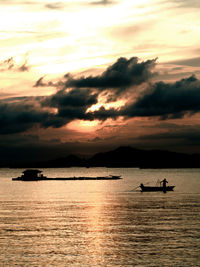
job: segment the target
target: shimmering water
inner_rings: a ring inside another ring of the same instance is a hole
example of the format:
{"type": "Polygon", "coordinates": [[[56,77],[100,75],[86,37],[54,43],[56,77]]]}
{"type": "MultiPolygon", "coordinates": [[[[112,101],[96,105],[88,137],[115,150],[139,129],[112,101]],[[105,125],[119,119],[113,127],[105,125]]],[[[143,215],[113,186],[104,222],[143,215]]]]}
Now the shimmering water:
{"type": "Polygon", "coordinates": [[[28,182],[12,181],[11,178],[20,175],[22,170],[18,169],[0,169],[0,266],[77,266],[81,267],[90,266],[200,266],[200,169],[162,170],[118,169],[94,168],[70,168],[68,169],[43,169],[45,175],[49,177],[87,176],[122,175],[123,180],[109,181],[50,181],[28,182]],[[175,191],[166,193],[159,192],[151,193],[141,193],[134,190],[141,182],[145,183],[154,182],[165,177],[171,184],[176,186],[175,191]]]}

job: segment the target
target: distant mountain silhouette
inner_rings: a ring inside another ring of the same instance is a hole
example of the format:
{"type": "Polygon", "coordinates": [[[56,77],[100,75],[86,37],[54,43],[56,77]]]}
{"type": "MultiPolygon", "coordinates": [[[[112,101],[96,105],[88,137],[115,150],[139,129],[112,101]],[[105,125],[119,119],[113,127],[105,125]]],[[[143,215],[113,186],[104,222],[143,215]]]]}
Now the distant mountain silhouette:
{"type": "Polygon", "coordinates": [[[118,167],[128,167],[151,168],[186,168],[188,167],[193,168],[200,167],[200,154],[194,155],[190,155],[182,153],[178,153],[174,152],[157,150],[145,150],[137,149],[130,147],[120,147],[115,150],[104,153],[99,153],[95,155],[89,159],[89,165],[92,166],[118,167]]]}
{"type": "Polygon", "coordinates": [[[114,150],[102,153],[98,153],[88,159],[84,159],[75,155],[71,155],[64,157],[46,161],[38,162],[17,164],[13,164],[8,167],[35,167],[39,168],[46,167],[50,168],[61,167],[127,167],[150,168],[200,168],[200,154],[195,154],[191,155],[187,154],[174,152],[158,150],[143,150],[130,147],[120,147],[114,150]]]}
{"type": "Polygon", "coordinates": [[[89,165],[92,166],[97,166],[116,167],[138,167],[140,162],[140,158],[142,157],[143,151],[141,150],[129,147],[120,147],[116,149],[108,152],[95,154],[93,157],[88,160],[89,165]]]}

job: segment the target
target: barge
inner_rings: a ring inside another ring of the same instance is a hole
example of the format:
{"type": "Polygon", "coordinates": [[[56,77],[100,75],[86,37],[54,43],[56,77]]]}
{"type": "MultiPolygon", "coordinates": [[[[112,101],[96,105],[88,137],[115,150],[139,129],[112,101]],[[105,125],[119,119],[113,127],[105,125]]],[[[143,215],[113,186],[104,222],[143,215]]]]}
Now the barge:
{"type": "Polygon", "coordinates": [[[85,176],[77,177],[69,177],[63,178],[65,177],[59,178],[60,177],[54,178],[49,178],[43,175],[41,170],[31,169],[29,170],[27,170],[23,171],[22,175],[18,177],[14,178],[11,179],[14,181],[61,181],[68,180],[66,181],[75,180],[117,180],[122,179],[121,176],[113,175],[106,176],[92,177],[85,176]]]}

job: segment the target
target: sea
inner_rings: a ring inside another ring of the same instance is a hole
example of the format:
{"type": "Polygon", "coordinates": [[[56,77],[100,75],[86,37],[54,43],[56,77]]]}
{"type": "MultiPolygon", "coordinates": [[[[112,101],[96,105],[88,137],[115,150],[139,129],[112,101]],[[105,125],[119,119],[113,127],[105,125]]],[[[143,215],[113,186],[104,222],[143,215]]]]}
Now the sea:
{"type": "Polygon", "coordinates": [[[24,169],[8,169],[2,168],[0,172],[0,266],[40,267],[59,266],[77,267],[96,266],[112,267],[117,266],[181,266],[200,266],[200,169],[146,169],[124,168],[75,168],[41,169],[47,177],[99,176],[108,175],[121,175],[122,180],[64,181],[40,181],[34,182],[12,181],[12,178],[20,175],[24,169]],[[161,192],[147,192],[141,193],[138,187],[140,183],[153,185],[165,178],[168,180],[169,185],[175,185],[174,191],[165,193],[161,192]]]}

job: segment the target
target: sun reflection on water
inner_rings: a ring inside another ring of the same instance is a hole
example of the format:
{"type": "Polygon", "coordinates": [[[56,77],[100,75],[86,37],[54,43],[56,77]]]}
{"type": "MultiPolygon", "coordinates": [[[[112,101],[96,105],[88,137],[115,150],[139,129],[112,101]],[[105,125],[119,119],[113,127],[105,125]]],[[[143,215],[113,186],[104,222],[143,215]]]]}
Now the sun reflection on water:
{"type": "MultiPolygon", "coordinates": [[[[13,183],[10,178],[15,176],[19,170],[4,170],[5,177],[0,179],[0,261],[2,266],[36,266],[40,267],[47,266],[57,266],[61,267],[72,266],[76,267],[119,266],[170,266],[196,266],[199,261],[199,228],[200,224],[199,187],[199,171],[152,170],[126,169],[119,169],[124,178],[119,181],[87,181],[55,182],[51,181],[41,182],[13,183]],[[150,175],[155,178],[166,175],[173,180],[177,188],[175,192],[167,194],[159,193],[151,193],[143,194],[129,190],[141,180],[147,181],[150,175]],[[192,187],[187,187],[188,193],[181,193],[187,183],[192,187]]],[[[91,176],[113,173],[117,175],[119,170],[115,169],[96,168],[92,169],[74,168],[70,169],[47,169],[43,171],[47,176],[70,175],[79,175],[90,171],[91,176]]]]}

